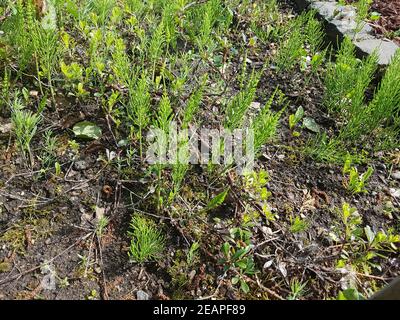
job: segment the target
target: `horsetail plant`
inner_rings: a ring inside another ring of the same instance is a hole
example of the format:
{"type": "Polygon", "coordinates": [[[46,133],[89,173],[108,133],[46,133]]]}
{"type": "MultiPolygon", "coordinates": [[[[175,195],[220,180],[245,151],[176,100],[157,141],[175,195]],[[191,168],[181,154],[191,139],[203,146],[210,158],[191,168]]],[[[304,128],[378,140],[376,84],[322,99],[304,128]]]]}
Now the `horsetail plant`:
{"type": "Polygon", "coordinates": [[[400,52],[399,49],[393,58],[375,94],[373,99],[367,108],[366,113],[370,117],[366,117],[366,123],[365,130],[369,130],[366,132],[370,132],[378,127],[385,120],[389,120],[393,118],[395,123],[399,121],[400,115],[400,52]]]}
{"type": "Polygon", "coordinates": [[[262,146],[270,140],[275,135],[278,125],[279,120],[282,114],[286,107],[286,98],[282,92],[277,88],[269,99],[265,105],[253,121],[252,126],[254,134],[254,150],[255,154],[258,154],[262,146]],[[279,106],[283,107],[280,111],[274,114],[271,110],[271,107],[274,102],[279,106]]]}
{"type": "Polygon", "coordinates": [[[184,129],[188,128],[188,127],[193,119],[199,108],[203,97],[204,86],[205,86],[207,80],[207,76],[204,76],[201,86],[191,95],[189,99],[183,114],[182,124],[182,128],[184,129]]]}
{"type": "Polygon", "coordinates": [[[130,250],[129,250],[128,254],[130,258],[133,262],[141,263],[152,260],[158,258],[163,250],[165,243],[165,238],[162,233],[158,228],[154,221],[135,213],[132,217],[128,234],[131,238],[130,250]]]}
{"type": "Polygon", "coordinates": [[[112,53],[112,60],[113,58],[112,69],[114,74],[116,78],[120,83],[126,87],[130,87],[132,84],[133,74],[134,74],[131,70],[131,63],[129,57],[126,52],[126,46],[122,38],[116,38],[114,44],[114,49],[112,53]]]}
{"type": "Polygon", "coordinates": [[[35,21],[31,36],[34,49],[34,56],[39,83],[39,85],[42,95],[44,95],[41,79],[42,75],[47,78],[54,106],[55,104],[55,94],[53,86],[52,75],[56,66],[58,66],[59,50],[59,40],[56,22],[56,16],[51,16],[49,22],[45,24],[43,22],[46,20],[42,20],[42,23],[35,21]]]}
{"type": "Polygon", "coordinates": [[[2,113],[3,109],[4,108],[8,105],[10,96],[9,91],[11,86],[10,81],[10,72],[5,66],[4,72],[4,76],[1,83],[1,91],[0,110],[0,114],[2,113]]]}
{"type": "Polygon", "coordinates": [[[232,131],[233,130],[241,127],[246,113],[251,104],[254,100],[255,93],[261,76],[261,72],[257,72],[253,70],[250,77],[249,81],[246,87],[241,90],[228,104],[226,108],[226,112],[225,121],[224,127],[232,131]]]}
{"type": "MultiPolygon", "coordinates": [[[[129,120],[133,122],[138,128],[137,132],[137,136],[139,140],[139,149],[140,157],[142,158],[143,147],[142,145],[143,135],[143,131],[147,126],[150,122],[150,96],[147,78],[146,74],[142,74],[142,75],[135,87],[136,88],[129,88],[130,91],[129,100],[127,107],[127,113],[129,120]]],[[[131,128],[131,130],[131,136],[133,133],[131,128]]]]}
{"type": "Polygon", "coordinates": [[[148,49],[148,55],[149,59],[152,64],[152,81],[156,80],[155,79],[156,69],[157,62],[161,55],[163,51],[164,37],[164,28],[162,23],[160,23],[158,27],[154,30],[148,49]]]}
{"type": "Polygon", "coordinates": [[[325,76],[325,89],[324,103],[328,110],[333,113],[342,113],[347,119],[360,114],[360,109],[363,105],[365,91],[371,82],[375,71],[377,67],[377,57],[374,53],[366,59],[361,61],[355,57],[355,48],[350,39],[345,37],[337,55],[335,63],[331,63],[325,76]]]}
{"type": "Polygon", "coordinates": [[[309,44],[310,48],[310,52],[312,56],[316,55],[317,53],[321,51],[323,44],[325,34],[322,27],[321,22],[320,22],[315,18],[315,14],[317,14],[313,11],[309,11],[311,12],[308,15],[308,20],[306,24],[305,25],[305,32],[308,44],[309,44]]]}
{"type": "Polygon", "coordinates": [[[189,164],[189,142],[187,138],[183,139],[178,135],[177,140],[177,152],[175,162],[172,166],[172,174],[171,172],[172,182],[173,186],[169,196],[170,203],[175,197],[181,189],[182,183],[186,175],[187,171],[189,167],[188,162],[189,164]]]}
{"type": "Polygon", "coordinates": [[[304,37],[302,33],[302,29],[304,24],[304,20],[306,19],[307,15],[301,15],[294,20],[291,27],[289,31],[289,35],[285,41],[283,41],[278,50],[277,55],[275,59],[275,63],[278,70],[282,70],[289,71],[293,69],[297,63],[299,58],[303,55],[304,49],[303,47],[304,43],[304,37]]]}
{"type": "Polygon", "coordinates": [[[154,123],[156,129],[160,130],[161,135],[157,141],[157,150],[154,150],[158,158],[156,162],[152,167],[156,174],[157,178],[157,186],[156,190],[157,202],[157,207],[158,211],[160,211],[164,202],[161,192],[163,188],[163,183],[162,179],[163,171],[166,165],[166,159],[164,158],[167,152],[166,148],[168,143],[166,140],[169,133],[172,119],[173,110],[167,93],[164,93],[162,98],[159,104],[159,108],[154,123]]]}
{"type": "Polygon", "coordinates": [[[12,118],[11,118],[18,146],[24,158],[29,161],[31,166],[33,166],[34,162],[33,156],[31,150],[30,144],[37,131],[39,123],[41,119],[40,116],[30,111],[23,110],[20,100],[17,97],[14,101],[12,108],[12,118]]]}

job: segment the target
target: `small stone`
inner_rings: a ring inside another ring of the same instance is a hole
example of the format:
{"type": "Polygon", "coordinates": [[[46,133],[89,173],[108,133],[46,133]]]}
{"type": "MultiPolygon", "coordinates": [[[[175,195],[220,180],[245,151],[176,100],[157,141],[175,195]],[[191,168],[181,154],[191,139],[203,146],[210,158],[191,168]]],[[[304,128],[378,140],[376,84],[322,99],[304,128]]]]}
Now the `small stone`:
{"type": "Polygon", "coordinates": [[[263,266],[263,269],[267,269],[273,264],[273,260],[268,260],[270,261],[265,262],[263,266]]]}
{"type": "Polygon", "coordinates": [[[86,161],[82,160],[81,160],[74,162],[74,166],[75,170],[81,171],[86,169],[90,166],[89,165],[86,161]]]}
{"type": "Polygon", "coordinates": [[[141,290],[138,290],[136,296],[137,294],[137,300],[149,300],[150,296],[145,292],[141,290]]]}
{"type": "Polygon", "coordinates": [[[5,134],[9,133],[12,129],[12,123],[8,123],[4,124],[0,124],[0,132],[1,134],[5,134]]]}
{"type": "Polygon", "coordinates": [[[257,102],[253,102],[250,104],[250,108],[252,108],[258,110],[261,108],[261,103],[257,102]]]}
{"type": "Polygon", "coordinates": [[[31,90],[29,93],[30,96],[33,97],[37,98],[39,94],[39,92],[35,90],[31,90]]]}
{"type": "Polygon", "coordinates": [[[397,172],[393,172],[391,175],[394,179],[399,180],[400,180],[400,171],[395,171],[397,172]]]}
{"type": "Polygon", "coordinates": [[[390,188],[389,191],[390,191],[390,195],[394,198],[400,198],[400,189],[390,188]]]}

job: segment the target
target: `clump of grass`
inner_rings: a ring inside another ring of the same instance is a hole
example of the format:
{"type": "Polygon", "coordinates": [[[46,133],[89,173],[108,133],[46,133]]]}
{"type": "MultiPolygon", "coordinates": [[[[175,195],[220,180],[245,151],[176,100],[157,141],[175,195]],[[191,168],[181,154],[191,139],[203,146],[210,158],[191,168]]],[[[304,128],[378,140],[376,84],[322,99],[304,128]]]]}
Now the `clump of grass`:
{"type": "Polygon", "coordinates": [[[155,222],[142,216],[138,214],[134,214],[131,221],[130,226],[130,230],[128,234],[131,238],[131,243],[129,253],[128,253],[131,260],[135,262],[141,263],[155,259],[159,257],[163,250],[165,242],[165,239],[162,233],[158,228],[155,222]]]}

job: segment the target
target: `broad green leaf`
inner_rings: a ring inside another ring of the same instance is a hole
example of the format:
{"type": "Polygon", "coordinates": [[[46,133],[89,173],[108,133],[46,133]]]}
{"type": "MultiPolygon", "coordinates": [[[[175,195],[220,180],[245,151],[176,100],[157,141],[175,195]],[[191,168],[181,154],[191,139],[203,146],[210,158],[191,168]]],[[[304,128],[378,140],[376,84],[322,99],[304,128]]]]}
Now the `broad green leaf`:
{"type": "Polygon", "coordinates": [[[232,257],[232,260],[236,260],[241,258],[242,257],[249,251],[249,247],[245,247],[247,248],[240,249],[237,251],[235,253],[232,257]]]}
{"type": "Polygon", "coordinates": [[[100,127],[93,123],[88,121],[85,121],[78,123],[73,127],[73,131],[76,137],[84,139],[99,139],[102,135],[102,131],[100,127]]]}
{"type": "Polygon", "coordinates": [[[296,124],[303,118],[304,114],[304,108],[301,106],[299,106],[295,114],[291,114],[289,117],[289,123],[290,129],[293,129],[296,124]]]}
{"type": "Polygon", "coordinates": [[[370,245],[371,244],[372,244],[375,238],[375,233],[371,230],[370,226],[366,226],[364,229],[365,234],[370,245]]]}
{"type": "Polygon", "coordinates": [[[248,293],[250,290],[250,289],[247,283],[242,279],[240,281],[240,286],[242,290],[244,293],[248,293]]]}
{"type": "Polygon", "coordinates": [[[214,209],[219,206],[223,203],[229,191],[229,188],[223,192],[219,194],[210,201],[207,205],[206,209],[207,211],[210,210],[214,209]]]}
{"type": "Polygon", "coordinates": [[[237,276],[236,276],[232,278],[232,284],[235,285],[239,282],[240,278],[237,276]]]}
{"type": "Polygon", "coordinates": [[[242,269],[246,269],[247,265],[247,260],[243,259],[238,261],[234,264],[238,267],[242,269]]]}
{"type": "Polygon", "coordinates": [[[229,243],[227,242],[225,242],[222,246],[222,250],[223,254],[227,257],[229,256],[230,248],[231,247],[229,243]]]}
{"type": "Polygon", "coordinates": [[[309,130],[316,133],[320,133],[320,126],[316,123],[314,119],[309,117],[305,117],[303,120],[303,125],[309,130]]]}
{"type": "Polygon", "coordinates": [[[350,288],[340,292],[337,299],[340,300],[364,300],[364,298],[357,290],[353,288],[350,288]]]}

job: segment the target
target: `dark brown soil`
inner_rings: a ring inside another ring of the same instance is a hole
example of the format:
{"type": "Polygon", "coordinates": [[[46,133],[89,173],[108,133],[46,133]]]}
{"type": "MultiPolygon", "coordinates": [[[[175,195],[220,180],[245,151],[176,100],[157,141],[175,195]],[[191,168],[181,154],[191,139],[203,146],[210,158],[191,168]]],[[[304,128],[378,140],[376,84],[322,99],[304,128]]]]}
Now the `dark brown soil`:
{"type": "MultiPolygon", "coordinates": [[[[67,92],[60,90],[57,94],[57,112],[46,109],[40,132],[32,144],[38,153],[43,146],[40,134],[50,128],[60,137],[61,147],[57,154],[64,175],[40,174],[40,164],[36,163],[33,172],[27,168],[15,145],[10,142],[12,135],[0,133],[0,235],[9,234],[8,243],[0,243],[0,260],[4,269],[0,269],[0,299],[136,299],[138,290],[143,290],[155,299],[197,298],[211,296],[220,299],[273,299],[286,298],[290,293],[291,278],[307,281],[307,291],[302,299],[333,298],[337,296],[343,274],[336,269],[335,263],[343,254],[342,247],[329,238],[330,229],[338,222],[338,211],[344,201],[357,208],[363,219],[362,227],[369,225],[374,231],[393,229],[397,235],[400,231],[400,202],[390,196],[389,188],[400,188],[399,181],[391,178],[391,172],[400,168],[400,150],[376,154],[369,149],[370,160],[368,164],[376,169],[368,185],[368,193],[353,195],[343,187],[342,166],[315,162],[302,151],[314,134],[305,128],[299,128],[301,135],[295,138],[288,127],[288,117],[302,105],[306,116],[312,118],[328,133],[336,130],[335,119],[326,113],[321,106],[323,87],[320,79],[316,76],[306,85],[303,73],[297,68],[292,72],[276,73],[272,67],[265,72],[257,92],[257,101],[264,104],[278,85],[290,101],[281,121],[276,141],[265,148],[256,169],[266,169],[270,175],[268,189],[272,194],[268,201],[273,213],[278,213],[276,221],[259,221],[252,229],[257,240],[254,254],[259,272],[257,280],[248,279],[252,292],[246,296],[232,286],[231,280],[224,277],[220,248],[230,228],[240,225],[241,218],[238,214],[244,205],[238,200],[245,192],[234,181],[240,179],[233,175],[217,182],[202,175],[208,168],[199,165],[191,168],[185,180],[181,199],[165,210],[170,215],[160,216],[150,205],[147,214],[163,225],[168,245],[161,261],[142,264],[130,263],[128,258],[129,240],[127,233],[133,208],[145,211],[152,177],[145,175],[143,164],[135,157],[128,178],[122,176],[115,163],[106,163],[106,149],[125,156],[127,150],[117,146],[107,118],[102,114],[101,101],[94,98],[86,105],[67,97],[67,92]],[[200,239],[202,245],[200,261],[196,264],[194,276],[184,288],[174,285],[171,270],[180,255],[196,239],[200,239]],[[215,195],[228,185],[233,189],[227,202],[204,219],[196,216],[181,218],[179,214],[188,207],[196,207],[199,201],[196,196],[215,195]],[[80,151],[76,153],[69,147],[68,140],[74,138],[71,128],[81,120],[93,121],[102,128],[103,137],[95,142],[79,141],[80,151]],[[111,222],[101,240],[96,239],[94,228],[98,209],[102,209],[111,222]],[[41,284],[47,271],[40,268],[47,260],[57,279],[56,290],[45,290],[41,284]],[[290,232],[290,220],[293,214],[300,214],[310,222],[309,229],[299,233],[290,232]],[[384,205],[393,202],[393,211],[388,215],[384,205]],[[225,217],[218,224],[214,217],[225,217]],[[198,229],[203,233],[199,238],[198,229]]],[[[361,287],[381,286],[400,274],[400,259],[397,253],[388,253],[386,259],[379,259],[380,269],[375,269],[369,274],[358,272],[357,277],[361,287]]],[[[210,93],[205,98],[203,120],[208,125],[217,127],[222,120],[221,112],[212,108],[220,105],[220,96],[210,93]]],[[[249,48],[249,59],[256,68],[277,49],[273,42],[254,52],[249,48]]],[[[231,79],[229,90],[235,91],[235,76],[242,66],[236,57],[226,72],[227,80],[231,79]]],[[[10,121],[5,115],[0,121],[0,127],[10,121]]],[[[35,91],[35,85],[27,80],[26,87],[35,91]]],[[[230,35],[238,41],[243,36],[239,33],[230,35]]],[[[213,74],[215,67],[210,65],[209,73],[213,74]]],[[[359,170],[364,172],[366,166],[360,166],[359,170]]]]}

